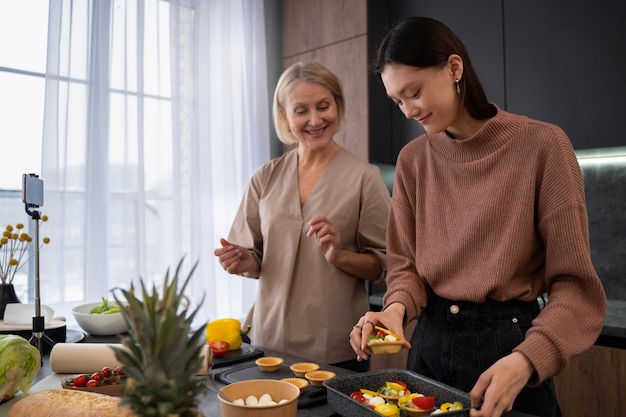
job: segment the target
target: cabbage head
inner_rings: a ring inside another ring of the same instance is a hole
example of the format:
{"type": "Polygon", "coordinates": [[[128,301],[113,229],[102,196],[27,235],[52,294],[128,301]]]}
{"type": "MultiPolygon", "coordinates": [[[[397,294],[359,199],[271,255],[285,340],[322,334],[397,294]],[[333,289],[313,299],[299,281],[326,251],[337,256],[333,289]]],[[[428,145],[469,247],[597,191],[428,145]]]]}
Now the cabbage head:
{"type": "Polygon", "coordinates": [[[37,348],[33,346],[23,337],[16,335],[0,335],[0,400],[11,398],[20,390],[26,394],[31,387],[33,380],[38,373],[41,367],[41,356],[37,348]]]}

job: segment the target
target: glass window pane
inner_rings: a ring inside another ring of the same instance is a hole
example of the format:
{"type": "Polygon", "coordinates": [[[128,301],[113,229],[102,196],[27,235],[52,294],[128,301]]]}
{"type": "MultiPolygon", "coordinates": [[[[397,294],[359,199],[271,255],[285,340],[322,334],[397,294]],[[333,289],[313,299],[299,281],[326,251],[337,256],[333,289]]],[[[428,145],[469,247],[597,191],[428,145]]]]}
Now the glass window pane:
{"type": "Polygon", "coordinates": [[[47,34],[48,22],[48,0],[28,0],[10,1],[2,1],[0,8],[0,60],[0,67],[5,67],[40,73],[44,73],[46,65],[47,34]]]}
{"type": "Polygon", "coordinates": [[[41,148],[43,117],[44,89],[44,79],[40,77],[4,72],[0,71],[0,128],[3,143],[11,144],[10,151],[3,149],[3,161],[0,165],[0,189],[8,189],[21,190],[21,181],[23,173],[40,173],[41,165],[41,148]]]}

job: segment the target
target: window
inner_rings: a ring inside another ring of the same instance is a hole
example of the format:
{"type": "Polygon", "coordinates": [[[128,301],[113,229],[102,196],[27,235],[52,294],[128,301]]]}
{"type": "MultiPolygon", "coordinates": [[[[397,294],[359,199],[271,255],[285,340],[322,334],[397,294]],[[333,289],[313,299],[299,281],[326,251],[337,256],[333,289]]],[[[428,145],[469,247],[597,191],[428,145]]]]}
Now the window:
{"type": "MultiPolygon", "coordinates": [[[[32,236],[34,226],[25,213],[25,208],[22,202],[22,173],[40,173],[41,165],[41,141],[43,126],[48,8],[48,0],[33,0],[28,2],[2,2],[0,8],[0,57],[0,136],[2,147],[2,163],[0,163],[0,216],[2,231],[7,224],[24,223],[32,236]]],[[[28,299],[28,265],[19,271],[15,278],[14,283],[19,298],[24,301],[28,299]]]]}
{"type": "MultiPolygon", "coordinates": [[[[41,211],[51,219],[42,226],[40,235],[49,235],[52,242],[41,251],[41,301],[72,321],[71,308],[78,303],[96,301],[116,287],[127,287],[139,278],[156,282],[185,255],[187,268],[199,261],[190,293],[196,302],[206,296],[204,318],[223,316],[243,317],[253,302],[256,284],[251,280],[232,279],[219,268],[212,253],[220,237],[225,235],[252,172],[269,158],[269,98],[266,72],[263,3],[255,1],[133,0],[34,0],[30,2],[0,2],[0,37],[16,41],[0,43],[0,123],[3,147],[11,149],[11,161],[0,165],[0,223],[26,222],[21,195],[21,174],[35,172],[44,180],[45,200],[41,211]],[[219,56],[222,65],[216,68],[214,57],[219,56]],[[254,66],[241,66],[240,62],[254,62],[254,66]]],[[[18,289],[22,302],[33,301],[32,277],[24,267],[18,289]]]]}

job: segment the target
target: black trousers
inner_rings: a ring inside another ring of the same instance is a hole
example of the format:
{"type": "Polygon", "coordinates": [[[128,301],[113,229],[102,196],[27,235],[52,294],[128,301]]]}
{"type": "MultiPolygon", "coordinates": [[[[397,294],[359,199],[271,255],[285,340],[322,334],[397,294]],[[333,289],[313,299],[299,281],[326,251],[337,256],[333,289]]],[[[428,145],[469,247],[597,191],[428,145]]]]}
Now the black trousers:
{"type": "MultiPolygon", "coordinates": [[[[485,303],[460,302],[447,300],[432,294],[429,298],[428,307],[421,312],[412,338],[407,367],[411,370],[466,392],[471,390],[482,373],[499,359],[511,353],[516,346],[523,341],[533,319],[539,314],[540,308],[538,302],[525,302],[514,300],[506,302],[489,301],[485,303]]],[[[552,377],[535,388],[524,387],[516,399],[513,409],[540,417],[561,417],[561,411],[557,401],[552,377]]]]}

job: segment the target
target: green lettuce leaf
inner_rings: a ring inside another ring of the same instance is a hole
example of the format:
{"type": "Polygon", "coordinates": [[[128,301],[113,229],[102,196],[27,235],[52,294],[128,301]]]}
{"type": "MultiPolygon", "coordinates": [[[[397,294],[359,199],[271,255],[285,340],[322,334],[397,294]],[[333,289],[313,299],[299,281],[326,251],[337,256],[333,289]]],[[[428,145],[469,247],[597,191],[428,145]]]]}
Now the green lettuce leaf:
{"type": "Polygon", "coordinates": [[[38,349],[33,346],[23,337],[16,335],[0,335],[0,399],[11,397],[21,390],[26,394],[31,387],[33,380],[38,373],[41,367],[41,357],[38,349]]]}

